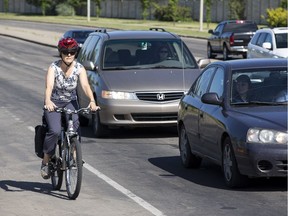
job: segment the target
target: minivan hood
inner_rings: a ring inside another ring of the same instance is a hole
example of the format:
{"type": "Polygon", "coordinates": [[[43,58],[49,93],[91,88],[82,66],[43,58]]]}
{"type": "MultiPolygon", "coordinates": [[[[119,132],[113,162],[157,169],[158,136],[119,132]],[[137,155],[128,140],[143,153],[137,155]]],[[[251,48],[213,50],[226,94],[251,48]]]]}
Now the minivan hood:
{"type": "Polygon", "coordinates": [[[166,69],[158,69],[124,70],[102,71],[100,75],[108,88],[108,90],[129,92],[144,91],[177,91],[181,90],[186,91],[190,88],[194,80],[197,78],[201,71],[200,69],[184,69],[186,70],[178,69],[166,69]]]}

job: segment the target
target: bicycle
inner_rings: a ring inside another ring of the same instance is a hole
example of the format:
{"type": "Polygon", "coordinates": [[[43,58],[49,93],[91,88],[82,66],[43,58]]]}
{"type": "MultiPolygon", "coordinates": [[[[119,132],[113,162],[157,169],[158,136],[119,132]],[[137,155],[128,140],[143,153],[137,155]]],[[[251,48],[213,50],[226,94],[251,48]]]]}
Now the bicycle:
{"type": "Polygon", "coordinates": [[[83,164],[81,147],[79,139],[79,134],[74,130],[73,125],[72,115],[80,113],[86,114],[90,114],[90,108],[81,108],[77,110],[72,110],[65,108],[56,108],[55,111],[61,113],[61,133],[56,146],[54,155],[51,158],[49,163],[50,172],[52,187],[53,189],[60,190],[63,180],[63,174],[65,171],[65,176],[66,188],[69,199],[76,199],[80,192],[82,180],[82,170],[83,164]],[[66,124],[66,116],[68,113],[68,124],[66,124]]]}

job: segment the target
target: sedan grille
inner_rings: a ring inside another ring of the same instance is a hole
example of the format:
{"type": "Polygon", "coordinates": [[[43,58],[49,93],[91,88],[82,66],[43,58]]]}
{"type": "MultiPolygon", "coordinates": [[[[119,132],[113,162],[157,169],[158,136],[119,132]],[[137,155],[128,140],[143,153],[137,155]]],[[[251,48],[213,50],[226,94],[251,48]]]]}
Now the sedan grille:
{"type": "Polygon", "coordinates": [[[159,102],[162,102],[176,100],[182,99],[181,98],[184,94],[184,92],[139,92],[135,94],[137,96],[139,100],[159,102]]]}

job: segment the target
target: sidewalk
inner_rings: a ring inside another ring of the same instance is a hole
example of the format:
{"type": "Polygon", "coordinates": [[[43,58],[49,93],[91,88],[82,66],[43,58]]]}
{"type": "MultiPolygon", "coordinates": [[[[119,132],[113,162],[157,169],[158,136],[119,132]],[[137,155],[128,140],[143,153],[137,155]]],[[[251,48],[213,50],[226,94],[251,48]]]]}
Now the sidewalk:
{"type": "Polygon", "coordinates": [[[16,27],[12,27],[0,24],[0,35],[7,36],[24,40],[31,42],[37,43],[43,45],[54,47],[56,47],[58,43],[59,39],[62,35],[61,33],[54,32],[41,30],[31,29],[22,28],[16,27]]]}

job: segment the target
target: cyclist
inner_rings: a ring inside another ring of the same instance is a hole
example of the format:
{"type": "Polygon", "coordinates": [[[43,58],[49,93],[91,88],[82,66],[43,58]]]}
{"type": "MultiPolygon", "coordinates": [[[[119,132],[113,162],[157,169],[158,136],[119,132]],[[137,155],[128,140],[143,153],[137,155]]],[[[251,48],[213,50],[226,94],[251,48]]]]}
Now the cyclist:
{"type": "MultiPolygon", "coordinates": [[[[77,89],[78,80],[86,95],[90,100],[89,106],[92,111],[95,111],[101,108],[96,103],[88,81],[86,71],[82,65],[74,60],[78,50],[78,45],[75,39],[69,37],[61,39],[58,43],[58,50],[61,59],[57,60],[51,64],[47,71],[46,80],[45,98],[44,103],[45,108],[44,115],[48,126],[48,130],[45,137],[43,149],[44,156],[41,165],[41,176],[45,179],[50,179],[50,173],[48,164],[50,157],[54,154],[57,141],[61,131],[61,114],[53,111],[57,107],[72,109],[74,110],[79,108],[77,100],[76,87],[77,89]]],[[[77,115],[73,115],[74,129],[76,132],[79,128],[79,121],[77,115]]]]}

